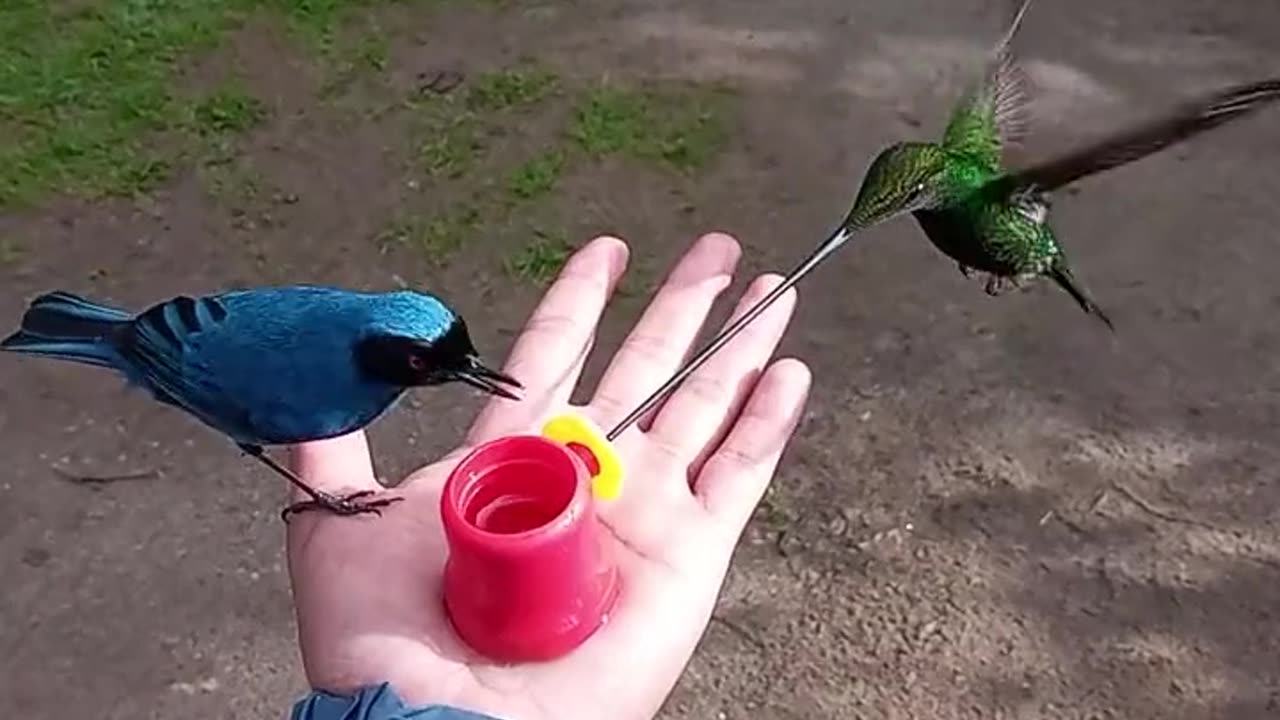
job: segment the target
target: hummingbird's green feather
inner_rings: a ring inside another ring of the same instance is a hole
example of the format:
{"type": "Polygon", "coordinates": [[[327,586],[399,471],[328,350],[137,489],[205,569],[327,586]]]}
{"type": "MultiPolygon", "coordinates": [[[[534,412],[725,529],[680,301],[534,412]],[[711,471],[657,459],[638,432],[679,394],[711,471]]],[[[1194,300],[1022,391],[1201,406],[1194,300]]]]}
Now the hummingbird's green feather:
{"type": "Polygon", "coordinates": [[[1011,47],[1012,41],[1032,0],[1023,0],[1005,34],[989,53],[983,74],[953,111],[943,135],[942,145],[949,153],[964,157],[993,174],[1001,172],[1005,150],[1022,141],[1027,129],[1027,101],[1022,73],[1011,47]]]}
{"type": "MultiPolygon", "coordinates": [[[[867,169],[862,186],[848,215],[842,224],[847,227],[868,227],[906,209],[912,204],[927,202],[926,193],[932,189],[940,189],[940,185],[933,180],[947,169],[947,157],[940,145],[924,142],[903,142],[892,145],[881,152],[867,169]]],[[[978,187],[989,178],[984,174],[974,187],[978,187]]]]}

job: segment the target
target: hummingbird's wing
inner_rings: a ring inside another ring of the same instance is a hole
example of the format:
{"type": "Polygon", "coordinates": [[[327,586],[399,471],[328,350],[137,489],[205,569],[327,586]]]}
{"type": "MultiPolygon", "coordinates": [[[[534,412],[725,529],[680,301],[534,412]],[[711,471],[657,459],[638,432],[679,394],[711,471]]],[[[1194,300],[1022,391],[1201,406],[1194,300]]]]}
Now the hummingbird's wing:
{"type": "Polygon", "coordinates": [[[1071,183],[1083,177],[1105,171],[1135,161],[1215,127],[1259,109],[1266,104],[1280,99],[1280,77],[1262,81],[1232,86],[1187,102],[1173,112],[1111,135],[1084,147],[1030,167],[1007,173],[990,181],[982,192],[994,198],[1007,197],[1024,191],[1048,192],[1071,183]]]}
{"type": "Polygon", "coordinates": [[[1032,0],[1021,0],[1021,4],[1004,36],[992,49],[987,58],[983,75],[952,113],[941,144],[949,152],[966,156],[994,174],[1001,170],[1004,149],[1020,142],[1025,135],[1027,123],[1026,113],[1027,103],[1022,74],[1011,48],[1011,43],[1032,0]]]}

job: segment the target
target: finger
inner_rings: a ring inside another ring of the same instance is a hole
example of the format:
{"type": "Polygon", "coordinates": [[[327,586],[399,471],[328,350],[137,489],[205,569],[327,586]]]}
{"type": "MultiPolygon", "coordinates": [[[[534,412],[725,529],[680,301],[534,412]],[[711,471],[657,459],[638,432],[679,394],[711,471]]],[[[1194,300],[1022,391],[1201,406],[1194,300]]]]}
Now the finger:
{"type": "MultiPolygon", "coordinates": [[[[691,464],[710,451],[732,423],[746,398],[751,392],[757,376],[777,347],[793,314],[796,302],[795,289],[790,289],[687,379],[670,397],[656,415],[647,438],[673,456],[678,462],[691,464]]],[[[757,279],[743,296],[727,324],[746,313],[757,301],[782,282],[783,278],[774,274],[766,274],[757,279]]]]}
{"type": "Polygon", "coordinates": [[[766,370],[725,439],[709,457],[694,482],[694,492],[715,522],[736,537],[741,533],[772,479],[782,454],[802,415],[811,384],[811,373],[805,364],[796,359],[784,359],[776,362],[766,370]]]}
{"type": "Polygon", "coordinates": [[[700,238],[675,266],[634,328],[624,342],[603,374],[587,410],[597,422],[607,427],[621,419],[674,372],[689,350],[717,297],[731,283],[731,276],[742,250],[735,238],[719,233],[711,233],[700,238]]]}
{"type": "MultiPolygon", "coordinates": [[[[288,467],[302,481],[316,490],[337,494],[382,489],[374,474],[371,456],[365,433],[361,430],[341,436],[289,446],[288,467]]],[[[312,499],[299,488],[291,485],[291,501],[312,499]]]]}
{"type": "Polygon", "coordinates": [[[504,367],[505,371],[525,385],[519,402],[495,398],[488,403],[468,433],[466,444],[476,444],[527,427],[538,420],[547,408],[566,402],[578,380],[602,313],[626,267],[629,253],[626,244],[619,239],[602,235],[572,255],[529,319],[516,342],[504,367]]]}

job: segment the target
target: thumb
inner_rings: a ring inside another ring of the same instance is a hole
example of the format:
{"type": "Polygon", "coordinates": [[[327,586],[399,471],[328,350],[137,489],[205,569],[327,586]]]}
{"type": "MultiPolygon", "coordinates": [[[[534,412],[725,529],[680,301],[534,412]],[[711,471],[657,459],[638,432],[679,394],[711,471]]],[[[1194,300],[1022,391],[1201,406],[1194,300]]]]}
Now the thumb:
{"type": "MultiPolygon", "coordinates": [[[[300,480],[316,490],[339,495],[368,490],[377,490],[381,488],[375,477],[367,439],[363,430],[328,439],[308,442],[289,446],[288,466],[300,480]]],[[[301,488],[291,487],[291,502],[311,499],[301,488]]]]}

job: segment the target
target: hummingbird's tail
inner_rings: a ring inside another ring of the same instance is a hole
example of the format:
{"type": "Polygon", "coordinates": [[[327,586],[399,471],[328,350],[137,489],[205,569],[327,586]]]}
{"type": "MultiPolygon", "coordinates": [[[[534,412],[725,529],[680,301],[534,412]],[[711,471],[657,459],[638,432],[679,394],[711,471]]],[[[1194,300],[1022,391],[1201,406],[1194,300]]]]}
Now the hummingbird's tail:
{"type": "Polygon", "coordinates": [[[1052,265],[1047,274],[1078,303],[1084,311],[1096,317],[1105,324],[1114,333],[1115,328],[1109,316],[1091,299],[1087,295],[1076,280],[1068,267],[1059,260],[1052,265]]]}
{"type": "Polygon", "coordinates": [[[0,350],[49,357],[103,367],[115,367],[116,355],[106,341],[113,332],[133,319],[132,315],[122,310],[99,304],[64,291],[54,291],[42,295],[33,300],[23,316],[20,329],[0,342],[0,350]]]}

